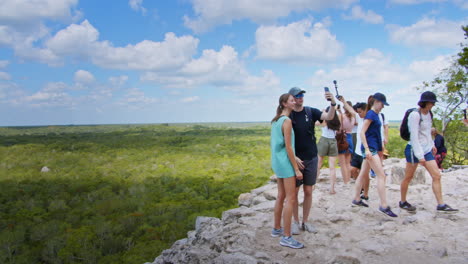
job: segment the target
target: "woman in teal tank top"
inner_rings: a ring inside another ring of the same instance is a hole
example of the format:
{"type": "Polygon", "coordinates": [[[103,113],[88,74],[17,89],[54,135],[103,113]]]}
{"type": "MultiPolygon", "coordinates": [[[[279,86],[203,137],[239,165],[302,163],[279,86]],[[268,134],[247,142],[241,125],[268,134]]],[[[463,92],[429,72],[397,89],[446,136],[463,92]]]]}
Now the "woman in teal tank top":
{"type": "Polygon", "coordinates": [[[301,180],[303,176],[297,165],[295,160],[294,143],[294,132],[292,128],[292,122],[288,117],[293,109],[295,104],[293,96],[288,93],[280,96],[276,116],[272,119],[271,136],[271,158],[272,168],[277,177],[278,190],[278,194],[275,205],[274,212],[274,226],[271,234],[274,238],[282,235],[279,245],[295,248],[304,248],[303,244],[293,239],[291,235],[291,227],[293,208],[296,198],[295,192],[296,186],[296,178],[301,180]],[[281,215],[283,217],[284,231],[281,227],[281,215]]]}

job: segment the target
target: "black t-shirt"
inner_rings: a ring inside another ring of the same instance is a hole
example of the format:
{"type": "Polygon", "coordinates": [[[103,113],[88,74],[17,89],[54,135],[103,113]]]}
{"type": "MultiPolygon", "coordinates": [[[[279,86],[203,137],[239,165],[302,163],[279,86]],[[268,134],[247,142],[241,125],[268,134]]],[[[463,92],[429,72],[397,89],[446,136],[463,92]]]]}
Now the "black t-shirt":
{"type": "Polygon", "coordinates": [[[317,156],[317,150],[315,134],[315,122],[318,121],[322,122],[321,118],[322,112],[315,108],[311,108],[311,118],[306,115],[305,107],[301,112],[292,111],[290,118],[291,118],[295,135],[295,150],[296,156],[303,160],[311,160],[317,156]]]}

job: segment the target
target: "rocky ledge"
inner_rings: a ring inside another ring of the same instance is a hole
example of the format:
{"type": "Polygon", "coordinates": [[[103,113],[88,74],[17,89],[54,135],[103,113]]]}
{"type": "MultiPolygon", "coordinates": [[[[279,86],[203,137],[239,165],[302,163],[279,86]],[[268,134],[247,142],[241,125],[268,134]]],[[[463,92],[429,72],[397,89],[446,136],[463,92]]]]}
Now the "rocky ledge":
{"type": "Polygon", "coordinates": [[[339,180],[335,195],[328,194],[328,169],[323,169],[313,194],[313,206],[310,219],[320,232],[314,234],[302,232],[294,238],[304,243],[306,247],[298,250],[286,248],[279,245],[279,238],[270,237],[274,204],[277,191],[275,182],[271,183],[239,196],[239,208],[225,211],[221,219],[209,217],[197,217],[195,231],[188,232],[187,238],[176,241],[170,249],[165,250],[151,263],[315,263],[468,263],[468,167],[442,173],[442,183],[445,202],[461,211],[455,214],[436,213],[436,203],[431,186],[431,177],[420,168],[413,183],[409,188],[408,201],[417,207],[417,212],[412,214],[399,209],[398,204],[400,197],[399,182],[402,178],[403,160],[391,159],[385,161],[386,172],[389,176],[387,182],[387,194],[388,202],[399,216],[394,220],[378,212],[378,198],[375,179],[371,180],[369,208],[356,208],[350,206],[354,190],[354,183],[346,185],[339,180]]]}

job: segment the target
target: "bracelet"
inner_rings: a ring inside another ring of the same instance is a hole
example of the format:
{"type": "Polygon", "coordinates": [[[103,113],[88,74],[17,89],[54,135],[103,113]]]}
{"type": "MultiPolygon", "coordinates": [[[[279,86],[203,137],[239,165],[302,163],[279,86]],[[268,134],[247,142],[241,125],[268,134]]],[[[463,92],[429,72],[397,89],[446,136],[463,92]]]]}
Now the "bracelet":
{"type": "Polygon", "coordinates": [[[331,103],[331,106],[336,106],[338,104],[336,103],[331,103]]]}

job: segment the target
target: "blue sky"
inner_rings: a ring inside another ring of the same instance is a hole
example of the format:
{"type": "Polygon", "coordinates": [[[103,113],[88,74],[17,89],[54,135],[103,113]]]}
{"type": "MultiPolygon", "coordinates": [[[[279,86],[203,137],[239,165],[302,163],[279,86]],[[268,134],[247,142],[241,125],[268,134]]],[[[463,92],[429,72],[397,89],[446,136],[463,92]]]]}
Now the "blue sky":
{"type": "Polygon", "coordinates": [[[1,0],[0,5],[0,126],[76,124],[214,122],[269,121],[274,115],[279,96],[293,86],[299,86],[306,90],[305,104],[321,109],[327,106],[323,93],[323,86],[333,87],[332,80],[337,80],[341,94],[353,102],[365,101],[368,96],[378,91],[386,94],[390,105],[383,110],[390,119],[401,119],[406,108],[415,106],[420,92],[414,88],[433,79],[439,71],[448,66],[464,40],[461,26],[468,24],[468,0],[334,0],[185,0],[163,1],[135,0],[1,0]]]}

